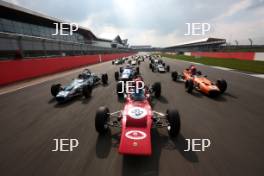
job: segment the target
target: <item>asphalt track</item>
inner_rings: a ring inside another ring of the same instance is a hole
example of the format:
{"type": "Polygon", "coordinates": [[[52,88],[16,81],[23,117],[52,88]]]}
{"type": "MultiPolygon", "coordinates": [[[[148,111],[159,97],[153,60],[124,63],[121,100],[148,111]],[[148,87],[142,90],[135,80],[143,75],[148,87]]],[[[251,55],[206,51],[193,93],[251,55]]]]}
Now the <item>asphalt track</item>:
{"type": "MultiPolygon", "coordinates": [[[[102,105],[108,106],[112,112],[122,108],[122,102],[118,102],[115,93],[114,71],[118,70],[118,66],[112,66],[110,62],[91,66],[92,71],[97,73],[108,72],[110,80],[107,86],[98,86],[94,89],[92,97],[88,100],[81,97],[63,105],[58,105],[50,95],[50,85],[54,83],[67,83],[78,74],[75,72],[63,77],[55,77],[44,82],[8,93],[0,95],[0,176],[29,176],[33,175],[40,176],[106,176],[133,175],[188,176],[236,175],[243,176],[262,176],[264,172],[264,165],[263,161],[264,155],[264,80],[235,72],[222,70],[200,65],[196,66],[212,80],[223,78],[228,81],[228,88],[226,93],[217,99],[212,99],[194,91],[192,95],[185,93],[183,83],[172,82],[169,73],[163,74],[153,73],[149,70],[147,60],[139,67],[145,80],[149,85],[159,80],[162,84],[162,97],[154,102],[154,110],[165,112],[167,108],[176,107],[180,112],[182,124],[181,133],[178,139],[169,139],[166,129],[153,130],[152,136],[153,152],[152,157],[131,157],[118,155],[119,130],[111,129],[111,136],[101,137],[95,132],[94,123],[94,117],[97,108],[102,105]],[[55,145],[53,138],[75,138],[79,140],[79,147],[71,152],[51,152],[55,145]],[[212,144],[210,148],[203,152],[185,152],[187,145],[185,139],[194,139],[196,138],[207,138],[211,140],[212,144]]],[[[172,70],[182,70],[190,64],[169,59],[165,61],[170,65],[172,70]]]]}

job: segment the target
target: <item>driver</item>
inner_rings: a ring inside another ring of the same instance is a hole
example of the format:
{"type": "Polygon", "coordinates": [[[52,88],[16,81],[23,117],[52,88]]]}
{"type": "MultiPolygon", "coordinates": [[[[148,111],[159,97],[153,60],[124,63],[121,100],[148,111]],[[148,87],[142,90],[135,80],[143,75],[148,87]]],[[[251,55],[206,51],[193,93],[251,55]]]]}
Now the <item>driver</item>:
{"type": "Polygon", "coordinates": [[[144,89],[137,89],[139,90],[133,89],[132,92],[134,93],[131,93],[131,99],[135,101],[143,101],[145,98],[145,94],[144,89]]]}
{"type": "Polygon", "coordinates": [[[192,76],[197,74],[197,70],[195,66],[193,65],[192,64],[189,68],[189,72],[190,72],[192,76]]]}

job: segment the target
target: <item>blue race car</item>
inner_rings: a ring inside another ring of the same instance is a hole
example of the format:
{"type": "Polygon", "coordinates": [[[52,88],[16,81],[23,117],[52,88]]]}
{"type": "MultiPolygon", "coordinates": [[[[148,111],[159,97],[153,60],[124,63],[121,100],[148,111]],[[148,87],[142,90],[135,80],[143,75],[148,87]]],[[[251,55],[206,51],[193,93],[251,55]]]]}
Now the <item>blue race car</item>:
{"type": "Polygon", "coordinates": [[[120,71],[118,72],[117,70],[115,73],[115,80],[118,81],[131,81],[135,76],[139,75],[139,67],[134,67],[129,65],[125,67],[120,67],[120,71]]]}
{"type": "Polygon", "coordinates": [[[98,84],[99,84],[101,80],[103,84],[107,84],[108,80],[108,76],[106,73],[101,75],[101,78],[93,73],[89,72],[91,71],[87,69],[85,69],[82,73],[78,75],[78,78],[73,79],[71,83],[70,84],[63,87],[62,88],[61,84],[55,84],[51,86],[51,92],[52,96],[54,96],[58,103],[62,103],[73,98],[74,97],[82,95],[86,98],[89,98],[91,95],[93,87],[98,84]]]}

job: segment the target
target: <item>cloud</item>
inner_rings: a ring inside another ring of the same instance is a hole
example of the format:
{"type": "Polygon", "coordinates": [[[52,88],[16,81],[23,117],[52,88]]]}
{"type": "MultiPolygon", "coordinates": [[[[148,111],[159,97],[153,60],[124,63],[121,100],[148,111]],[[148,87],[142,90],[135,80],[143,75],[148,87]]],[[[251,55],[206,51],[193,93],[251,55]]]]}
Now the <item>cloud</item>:
{"type": "Polygon", "coordinates": [[[217,18],[220,19],[231,16],[237,13],[250,7],[252,2],[251,0],[242,0],[240,1],[235,3],[228,8],[229,9],[217,18]]]}
{"type": "Polygon", "coordinates": [[[99,37],[112,39],[118,34],[123,38],[127,38],[130,44],[150,44],[154,46],[166,46],[207,37],[221,37],[234,40],[234,39],[241,40],[247,39],[248,37],[259,38],[260,42],[264,43],[264,39],[261,39],[260,34],[264,29],[262,17],[264,14],[264,0],[223,0],[219,1],[203,0],[138,0],[67,0],[7,0],[33,10],[55,17],[79,23],[79,24],[88,28],[99,37]],[[201,23],[203,22],[210,23],[212,27],[212,31],[204,36],[183,36],[186,32],[187,28],[185,23],[193,23],[195,22],[201,23]]]}

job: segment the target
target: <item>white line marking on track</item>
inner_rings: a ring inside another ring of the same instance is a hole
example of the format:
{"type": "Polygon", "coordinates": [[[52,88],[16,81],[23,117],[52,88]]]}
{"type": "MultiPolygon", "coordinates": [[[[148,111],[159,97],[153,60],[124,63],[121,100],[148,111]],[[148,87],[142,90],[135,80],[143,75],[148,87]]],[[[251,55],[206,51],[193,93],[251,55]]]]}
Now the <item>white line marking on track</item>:
{"type": "Polygon", "coordinates": [[[234,70],[235,69],[225,68],[227,67],[214,66],[209,66],[211,67],[223,70],[230,71],[234,70]]]}
{"type": "Polygon", "coordinates": [[[203,65],[205,64],[193,62],[187,61],[185,61],[196,65],[203,65]]]}
{"type": "Polygon", "coordinates": [[[260,78],[264,79],[264,74],[248,74],[251,76],[260,78]]]}

